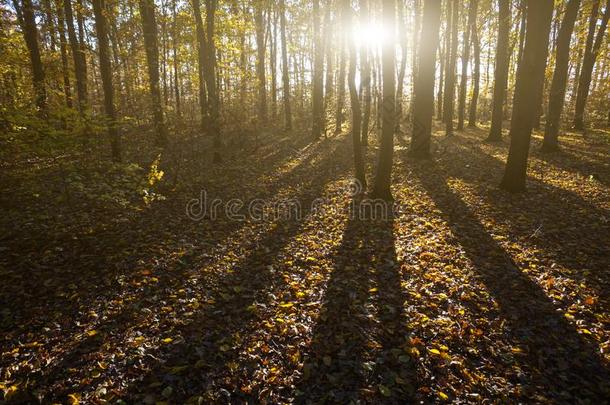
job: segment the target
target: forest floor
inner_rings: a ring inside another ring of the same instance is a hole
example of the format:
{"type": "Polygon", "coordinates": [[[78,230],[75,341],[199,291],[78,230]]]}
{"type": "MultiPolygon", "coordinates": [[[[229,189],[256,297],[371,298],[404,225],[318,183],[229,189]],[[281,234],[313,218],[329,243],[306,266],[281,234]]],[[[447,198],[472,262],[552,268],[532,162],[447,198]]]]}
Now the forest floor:
{"type": "MultiPolygon", "coordinates": [[[[343,135],[308,143],[302,134],[266,134],[257,143],[226,151],[223,164],[209,164],[209,151],[187,146],[174,154],[181,163],[166,170],[164,177],[153,163],[155,153],[138,157],[149,164],[116,166],[89,160],[79,154],[2,164],[0,236],[0,397],[11,402],[161,403],[258,402],[273,403],[459,401],[598,403],[610,396],[610,197],[610,134],[601,131],[563,136],[563,152],[551,155],[539,154],[540,136],[533,140],[527,194],[511,195],[498,189],[508,144],[484,144],[485,130],[468,130],[449,138],[435,134],[433,160],[416,162],[408,157],[406,141],[397,142],[393,180],[394,210],[383,219],[360,215],[351,188],[352,157],[350,137],[343,135]],[[189,218],[184,207],[204,190],[207,198],[299,202],[302,217],[258,219],[249,214],[239,221],[223,215],[189,218]]],[[[374,144],[367,153],[370,174],[376,153],[374,144]]],[[[129,153],[136,156],[140,148],[133,146],[129,153]]]]}

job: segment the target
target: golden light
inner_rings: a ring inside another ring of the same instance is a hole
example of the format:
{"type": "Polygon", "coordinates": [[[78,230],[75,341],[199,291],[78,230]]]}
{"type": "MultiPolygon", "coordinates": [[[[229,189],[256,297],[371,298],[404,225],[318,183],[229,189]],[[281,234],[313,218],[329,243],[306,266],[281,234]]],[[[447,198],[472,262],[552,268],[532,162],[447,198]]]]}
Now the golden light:
{"type": "Polygon", "coordinates": [[[357,45],[365,45],[371,47],[378,47],[382,45],[389,37],[388,32],[381,24],[377,23],[370,22],[365,24],[354,27],[353,32],[353,38],[357,45]]]}

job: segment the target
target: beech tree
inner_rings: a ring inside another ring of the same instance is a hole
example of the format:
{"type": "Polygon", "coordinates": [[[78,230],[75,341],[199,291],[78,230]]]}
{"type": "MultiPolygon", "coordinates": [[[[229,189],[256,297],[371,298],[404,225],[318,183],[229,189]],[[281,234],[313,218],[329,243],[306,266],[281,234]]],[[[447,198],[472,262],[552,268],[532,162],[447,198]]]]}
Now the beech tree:
{"type": "Polygon", "coordinates": [[[418,52],[419,58],[418,72],[416,76],[413,109],[413,124],[410,151],[414,157],[429,157],[433,114],[434,116],[434,88],[436,55],[439,44],[439,31],[441,15],[441,0],[424,0],[423,17],[423,23],[418,52]]]}
{"type": "Polygon", "coordinates": [[[395,0],[382,0],[382,16],[383,22],[390,34],[390,38],[382,44],[382,73],[383,77],[382,92],[382,124],[380,144],[377,167],[372,194],[373,198],[379,198],[388,201],[392,200],[392,194],[390,189],[391,183],[391,175],[393,163],[393,144],[395,128],[395,111],[396,107],[395,100],[395,85],[396,81],[395,52],[394,36],[396,21],[396,7],[395,0]]]}
{"type": "Polygon", "coordinates": [[[545,151],[553,151],[558,149],[558,139],[561,116],[563,111],[569,65],[570,47],[570,43],[581,0],[569,0],[561,25],[558,35],[555,62],[555,68],[549,94],[549,104],[544,137],[542,148],[545,151]]]}
{"type": "Polygon", "coordinates": [[[156,136],[156,143],[160,146],[165,146],[168,141],[167,131],[165,126],[163,110],[161,100],[161,92],[159,82],[159,54],[157,34],[157,27],[154,0],[139,0],[140,11],[142,22],[142,26],[147,62],[147,67],[149,79],[149,90],[151,98],[153,115],[153,120],[156,136]]]}
{"type": "Polygon", "coordinates": [[[586,46],[579,78],[574,120],[574,128],[578,130],[585,130],[585,122],[584,115],[591,83],[593,69],[603,41],[610,16],[610,0],[607,0],[604,14],[596,36],[595,34],[597,26],[599,4],[600,0],[593,0],[593,3],[586,46]]]}
{"type": "Polygon", "coordinates": [[[537,107],[538,92],[542,91],[542,85],[548,49],[548,45],[554,2],[553,0],[527,0],[527,26],[523,58],[518,68],[516,86],[513,104],[513,112],[511,121],[509,154],[501,186],[505,190],[512,192],[525,191],[527,164],[532,131],[537,107]]]}
{"type": "Polygon", "coordinates": [[[490,132],[487,141],[498,141],[502,140],[503,109],[508,80],[509,70],[509,39],[511,23],[510,16],[510,0],[498,0],[499,9],[498,26],[498,37],[496,51],[496,58],[494,78],[493,103],[492,119],[490,132]]]}

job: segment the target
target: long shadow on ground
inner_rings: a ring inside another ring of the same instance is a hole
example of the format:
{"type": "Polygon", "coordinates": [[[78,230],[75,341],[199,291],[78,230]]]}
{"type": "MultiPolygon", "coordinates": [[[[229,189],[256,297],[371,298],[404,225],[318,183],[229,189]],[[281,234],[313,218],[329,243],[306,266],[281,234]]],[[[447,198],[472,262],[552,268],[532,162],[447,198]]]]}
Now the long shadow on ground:
{"type": "Polygon", "coordinates": [[[400,269],[397,262],[391,209],[387,211],[388,216],[384,218],[372,217],[370,207],[361,208],[359,201],[354,201],[340,246],[335,255],[335,264],[327,283],[322,307],[305,358],[304,372],[296,387],[298,403],[347,403],[351,401],[395,401],[412,399],[417,385],[414,360],[405,355],[404,347],[409,337],[402,305],[406,298],[402,289],[400,269]]]}
{"type": "Polygon", "coordinates": [[[514,383],[524,387],[524,395],[534,399],[537,393],[543,393],[554,400],[560,402],[575,398],[589,399],[595,402],[608,397],[604,387],[608,380],[608,373],[594,345],[582,338],[573,327],[556,308],[540,287],[514,265],[505,251],[489,234],[468,205],[448,186],[444,173],[435,162],[409,162],[406,166],[406,171],[415,175],[427,193],[432,199],[453,231],[453,235],[473,264],[475,272],[499,305],[500,315],[509,323],[512,337],[526,348],[526,354],[517,361],[522,373],[514,376],[514,383]]]}

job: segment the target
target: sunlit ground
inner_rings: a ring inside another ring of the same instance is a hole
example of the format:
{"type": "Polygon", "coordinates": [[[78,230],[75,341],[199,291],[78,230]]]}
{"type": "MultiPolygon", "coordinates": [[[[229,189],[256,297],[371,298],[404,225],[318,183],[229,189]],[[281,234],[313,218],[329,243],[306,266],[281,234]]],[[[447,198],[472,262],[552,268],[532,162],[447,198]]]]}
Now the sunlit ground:
{"type": "MultiPolygon", "coordinates": [[[[2,331],[0,388],[13,400],[102,400],[193,402],[261,400],[280,402],[304,399],[345,402],[359,398],[369,402],[411,400],[505,400],[573,402],[574,398],[603,398],[608,392],[609,331],[608,294],[608,185],[608,134],[570,134],[563,138],[563,153],[548,156],[537,153],[538,135],[533,146],[527,194],[511,196],[498,189],[508,146],[483,144],[484,130],[469,130],[447,140],[440,132],[435,136],[433,161],[411,161],[406,155],[407,143],[397,142],[393,190],[399,210],[385,221],[351,218],[349,189],[352,161],[349,137],[344,135],[308,145],[276,146],[272,141],[253,155],[227,164],[233,171],[189,169],[163,202],[127,213],[87,199],[72,200],[69,210],[56,212],[53,167],[32,174],[29,195],[16,194],[2,225],[16,230],[0,243],[7,254],[1,260],[2,331]],[[305,205],[322,196],[334,212],[304,210],[303,220],[245,221],[190,221],[183,207],[202,187],[224,197],[280,199],[295,198],[305,205]]],[[[370,170],[377,150],[369,148],[370,170]]]]}

